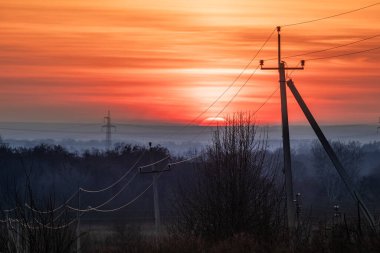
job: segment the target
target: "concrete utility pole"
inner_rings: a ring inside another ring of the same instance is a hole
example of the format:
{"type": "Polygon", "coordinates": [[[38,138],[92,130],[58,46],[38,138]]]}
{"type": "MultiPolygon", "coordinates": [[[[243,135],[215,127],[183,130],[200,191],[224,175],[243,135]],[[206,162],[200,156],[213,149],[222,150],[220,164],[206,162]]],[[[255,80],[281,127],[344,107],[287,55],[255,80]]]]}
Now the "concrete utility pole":
{"type": "Polygon", "coordinates": [[[77,212],[77,219],[76,236],[76,243],[77,241],[76,248],[76,253],[80,253],[81,251],[80,234],[80,213],[79,211],[81,207],[80,202],[80,193],[81,191],[79,187],[78,188],[78,208],[79,210],[77,212]]]}
{"type": "Polygon", "coordinates": [[[153,163],[152,158],[152,144],[153,143],[149,142],[149,147],[150,155],[149,153],[151,166],[151,171],[142,171],[142,170],[141,166],[139,169],[141,174],[152,173],[153,173],[153,179],[152,185],[153,189],[154,205],[154,209],[155,227],[156,237],[160,235],[161,229],[160,210],[159,205],[158,184],[158,173],[159,173],[171,170],[168,168],[164,170],[156,170],[155,168],[155,164],[157,163],[153,163]]]}
{"type": "Polygon", "coordinates": [[[102,126],[102,128],[106,128],[106,147],[108,151],[110,149],[112,144],[111,137],[112,129],[116,129],[116,126],[115,126],[111,124],[111,119],[110,112],[108,109],[108,115],[104,117],[105,122],[106,124],[102,126]]]}
{"type": "Polygon", "coordinates": [[[261,69],[264,70],[279,70],[279,79],[281,98],[282,129],[284,169],[285,177],[286,196],[287,208],[288,227],[290,232],[294,231],[296,224],[296,214],[295,210],[293,189],[292,174],[291,164],[290,143],[289,134],[288,113],[287,106],[286,83],[285,70],[303,70],[304,61],[301,61],[302,67],[291,68],[285,67],[285,63],[281,59],[281,27],[277,27],[278,37],[278,67],[268,68],[263,68],[264,62],[263,60],[260,61],[261,69]]]}
{"type": "Polygon", "coordinates": [[[8,212],[6,212],[6,225],[8,238],[7,245],[7,249],[10,253],[11,249],[11,243],[10,236],[11,238],[10,225],[10,221],[8,212]]]}

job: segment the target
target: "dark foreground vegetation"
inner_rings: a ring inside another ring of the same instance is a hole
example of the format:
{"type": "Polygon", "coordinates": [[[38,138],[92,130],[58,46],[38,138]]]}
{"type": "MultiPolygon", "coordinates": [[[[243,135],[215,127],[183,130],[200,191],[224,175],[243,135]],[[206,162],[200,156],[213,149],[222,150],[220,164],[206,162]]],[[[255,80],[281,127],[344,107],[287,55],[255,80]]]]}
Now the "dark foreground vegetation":
{"type": "MultiPolygon", "coordinates": [[[[11,148],[4,144],[0,146],[0,205],[1,209],[0,240],[0,252],[76,252],[79,246],[82,253],[101,252],[306,252],[380,252],[380,241],[379,226],[376,231],[369,227],[344,187],[337,174],[317,142],[292,151],[294,186],[296,194],[297,228],[292,234],[287,229],[286,212],[281,150],[268,151],[264,132],[258,133],[248,114],[237,114],[230,118],[227,126],[220,127],[215,131],[212,144],[200,153],[197,159],[171,166],[169,171],[160,173],[158,190],[163,227],[157,235],[154,230],[153,193],[149,187],[152,181],[152,174],[139,174],[139,167],[143,166],[142,170],[152,170],[151,166],[143,167],[153,161],[161,161],[154,165],[154,170],[167,170],[169,162],[181,161],[181,157],[163,159],[171,155],[164,147],[154,146],[150,149],[144,147],[119,144],[109,151],[90,150],[81,154],[71,153],[58,146],[39,145],[33,148],[11,148]],[[95,193],[90,191],[108,188],[110,189],[95,193]],[[126,207],[113,211],[127,203],[126,207]],[[79,187],[87,190],[78,192],[79,187]]],[[[380,142],[367,144],[334,142],[333,146],[357,188],[362,193],[378,224],[380,205],[380,142]]]]}

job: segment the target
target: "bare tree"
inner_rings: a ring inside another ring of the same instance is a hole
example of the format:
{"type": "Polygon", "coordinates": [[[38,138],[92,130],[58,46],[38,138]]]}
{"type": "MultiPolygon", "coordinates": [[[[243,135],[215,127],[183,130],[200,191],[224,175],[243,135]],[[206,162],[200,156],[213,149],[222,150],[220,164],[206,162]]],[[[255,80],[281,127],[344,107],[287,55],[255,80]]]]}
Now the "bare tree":
{"type": "Polygon", "coordinates": [[[282,201],[280,190],[275,183],[275,170],[265,167],[266,141],[257,139],[257,129],[249,113],[240,113],[228,118],[224,126],[217,127],[214,133],[212,145],[206,149],[195,170],[193,184],[182,184],[179,190],[175,207],[178,217],[178,221],[175,227],[177,233],[192,234],[208,239],[223,239],[241,233],[248,233],[268,239],[278,232],[282,221],[282,213],[281,209],[282,201]]]}
{"type": "Polygon", "coordinates": [[[0,238],[0,252],[7,252],[48,253],[59,253],[72,252],[73,248],[77,239],[74,232],[74,227],[76,223],[75,216],[70,217],[65,208],[55,211],[53,206],[56,206],[54,194],[40,202],[33,193],[30,183],[27,181],[24,194],[14,193],[12,202],[15,203],[15,207],[10,211],[1,213],[0,238]],[[28,208],[24,203],[28,199],[28,208]]]}

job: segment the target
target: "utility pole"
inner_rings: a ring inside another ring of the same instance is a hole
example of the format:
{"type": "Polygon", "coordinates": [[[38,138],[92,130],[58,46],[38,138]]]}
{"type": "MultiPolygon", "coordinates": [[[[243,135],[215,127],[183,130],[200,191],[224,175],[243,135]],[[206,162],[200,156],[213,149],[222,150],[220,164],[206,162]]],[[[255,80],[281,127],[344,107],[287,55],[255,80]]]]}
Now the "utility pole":
{"type": "Polygon", "coordinates": [[[6,212],[6,225],[8,238],[7,245],[7,251],[8,249],[10,253],[11,250],[11,242],[10,237],[11,239],[10,225],[10,221],[8,212],[6,212]]]}
{"type": "Polygon", "coordinates": [[[380,116],[379,119],[379,123],[378,121],[379,126],[377,128],[377,135],[379,133],[380,127],[380,116]]]}
{"type": "Polygon", "coordinates": [[[155,229],[156,234],[156,238],[158,237],[161,231],[161,226],[160,213],[159,204],[158,185],[158,181],[157,183],[158,177],[158,173],[159,173],[171,170],[168,168],[164,170],[156,170],[155,165],[155,164],[157,164],[152,162],[152,144],[153,143],[149,142],[149,154],[151,166],[151,171],[142,171],[142,169],[140,166],[139,170],[141,174],[151,173],[153,174],[152,183],[153,190],[154,206],[155,229]]]}
{"type": "Polygon", "coordinates": [[[21,243],[20,245],[21,233],[20,235],[21,231],[20,224],[18,221],[15,226],[16,226],[16,253],[20,253],[21,251],[21,243]]]}
{"type": "Polygon", "coordinates": [[[109,109],[108,111],[108,115],[104,117],[104,120],[106,124],[102,126],[102,130],[104,127],[106,130],[106,147],[108,151],[111,147],[112,141],[111,142],[111,137],[112,129],[116,129],[116,126],[112,125],[111,122],[111,117],[109,109]]]}
{"type": "Polygon", "coordinates": [[[264,63],[263,59],[260,61],[261,69],[264,70],[279,70],[279,79],[281,98],[282,131],[283,147],[284,171],[285,177],[286,197],[287,209],[288,227],[290,234],[294,231],[296,224],[296,212],[294,202],[294,198],[292,176],[291,162],[290,143],[289,133],[288,114],[287,106],[286,83],[285,70],[304,70],[304,61],[301,62],[302,67],[298,67],[294,68],[285,67],[285,63],[281,59],[281,27],[279,26],[277,27],[278,39],[278,67],[266,68],[263,67],[264,63]]]}
{"type": "Polygon", "coordinates": [[[76,253],[80,253],[81,252],[80,235],[80,212],[79,210],[81,209],[80,200],[80,194],[81,190],[79,186],[78,189],[78,204],[77,219],[76,236],[77,241],[76,248],[76,253]]]}

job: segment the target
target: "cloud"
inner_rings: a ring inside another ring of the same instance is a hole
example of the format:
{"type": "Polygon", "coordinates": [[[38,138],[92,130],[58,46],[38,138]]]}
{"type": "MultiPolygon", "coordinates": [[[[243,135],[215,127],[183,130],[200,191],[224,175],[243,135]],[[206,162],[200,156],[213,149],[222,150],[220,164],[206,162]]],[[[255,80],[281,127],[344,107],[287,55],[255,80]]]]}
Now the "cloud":
{"type": "MultiPolygon", "coordinates": [[[[202,2],[177,0],[155,1],[84,1],[53,1],[48,5],[42,0],[16,0],[12,1],[0,1],[1,32],[0,49],[0,80],[2,113],[11,106],[15,115],[25,116],[22,109],[28,106],[29,114],[37,118],[54,119],[63,115],[70,119],[73,105],[89,114],[88,118],[95,118],[100,108],[110,105],[120,114],[128,107],[127,119],[156,120],[173,122],[190,120],[206,108],[228,87],[257,51],[276,25],[296,22],[333,14],[346,9],[359,7],[355,1],[329,1],[329,10],[319,3],[309,3],[293,0],[289,3],[274,1],[221,1],[207,0],[202,2]],[[60,116],[52,109],[41,115],[41,106],[48,106],[60,112],[60,116]],[[285,8],[291,3],[294,8],[285,8]],[[10,105],[14,101],[18,101],[17,105],[10,105]]],[[[332,121],[338,120],[322,110],[334,111],[339,114],[349,108],[353,110],[352,98],[362,102],[361,109],[374,107],[373,96],[380,95],[379,90],[375,85],[379,77],[376,65],[380,51],[341,58],[307,62],[305,71],[294,73],[305,95],[318,105],[317,112],[332,121]],[[328,108],[334,103],[335,109],[328,108]]],[[[348,43],[377,33],[376,21],[377,13],[374,9],[349,16],[298,27],[283,28],[282,43],[283,56],[306,53],[348,43]]],[[[245,87],[226,111],[230,112],[252,108],[252,104],[263,101],[277,83],[277,72],[265,73],[259,71],[252,82],[245,87]]],[[[357,44],[311,55],[286,59],[289,66],[295,66],[301,58],[322,57],[356,51],[377,46],[379,42],[378,38],[357,44]]],[[[257,66],[258,60],[277,57],[276,33],[251,65],[249,71],[257,66]]],[[[211,111],[209,117],[214,116],[233,95],[249,75],[245,74],[211,111]]],[[[276,106],[271,104],[269,113],[277,116],[276,106]]],[[[267,61],[266,66],[276,65],[276,61],[267,61]]]]}

